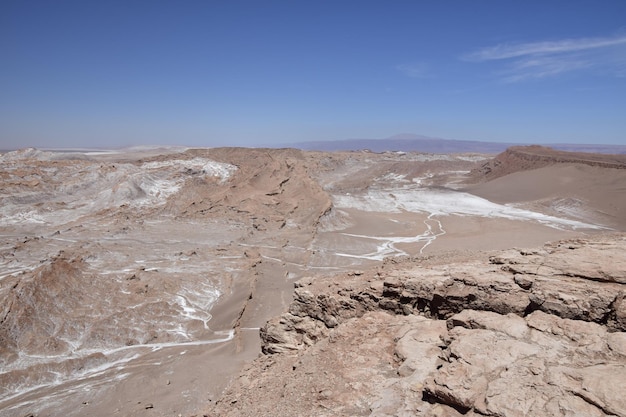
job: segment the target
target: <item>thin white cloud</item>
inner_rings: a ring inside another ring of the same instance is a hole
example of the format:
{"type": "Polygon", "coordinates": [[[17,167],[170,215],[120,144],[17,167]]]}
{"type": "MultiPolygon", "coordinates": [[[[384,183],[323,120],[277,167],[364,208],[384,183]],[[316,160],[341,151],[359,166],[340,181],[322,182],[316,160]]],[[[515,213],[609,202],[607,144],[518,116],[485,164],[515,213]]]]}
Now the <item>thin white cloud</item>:
{"type": "Polygon", "coordinates": [[[428,77],[428,66],[423,63],[412,63],[410,64],[403,64],[396,66],[396,69],[401,72],[405,75],[412,78],[424,78],[428,77]]]}
{"type": "Polygon", "coordinates": [[[508,69],[501,72],[503,81],[510,82],[516,82],[534,78],[544,78],[558,75],[564,73],[592,67],[594,64],[590,61],[581,58],[569,57],[534,57],[513,62],[508,69]]]}
{"type": "Polygon", "coordinates": [[[554,41],[541,42],[518,44],[502,44],[491,47],[480,49],[464,56],[464,59],[470,61],[477,61],[496,60],[520,57],[531,55],[547,55],[589,50],[621,45],[626,45],[626,36],[609,38],[591,38],[569,39],[554,41]]]}
{"type": "Polygon", "coordinates": [[[503,61],[505,66],[496,72],[503,82],[517,82],[532,79],[538,79],[557,76],[565,73],[584,70],[594,70],[604,75],[623,76],[626,65],[626,35],[598,38],[585,38],[517,44],[502,44],[477,50],[461,57],[463,60],[472,62],[503,61]]]}

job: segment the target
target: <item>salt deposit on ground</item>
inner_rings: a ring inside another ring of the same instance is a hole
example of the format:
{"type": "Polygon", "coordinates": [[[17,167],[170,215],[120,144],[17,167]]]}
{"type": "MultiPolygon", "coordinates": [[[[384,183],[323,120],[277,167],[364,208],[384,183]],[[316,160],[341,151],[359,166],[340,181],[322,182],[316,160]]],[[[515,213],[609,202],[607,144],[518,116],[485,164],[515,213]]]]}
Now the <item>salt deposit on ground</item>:
{"type": "Polygon", "coordinates": [[[333,195],[335,206],[339,208],[350,208],[373,212],[384,212],[395,213],[403,211],[427,213],[432,216],[445,216],[450,215],[501,218],[515,220],[536,221],[554,228],[589,229],[602,229],[602,226],[547,215],[517,208],[512,206],[493,203],[487,200],[467,193],[445,189],[438,189],[404,186],[399,188],[371,189],[361,195],[333,195]]]}

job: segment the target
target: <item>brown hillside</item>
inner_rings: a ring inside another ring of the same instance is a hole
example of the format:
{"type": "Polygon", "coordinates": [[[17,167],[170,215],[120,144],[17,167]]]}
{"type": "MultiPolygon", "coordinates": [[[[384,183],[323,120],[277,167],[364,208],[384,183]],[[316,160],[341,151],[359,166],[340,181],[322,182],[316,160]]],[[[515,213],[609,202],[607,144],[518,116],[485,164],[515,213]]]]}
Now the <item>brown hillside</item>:
{"type": "Polygon", "coordinates": [[[521,146],[511,147],[491,160],[471,172],[472,181],[477,182],[487,181],[516,172],[536,169],[541,168],[559,163],[576,163],[605,168],[609,168],[626,169],[626,155],[616,155],[561,151],[546,147],[535,145],[530,146],[521,146]]]}

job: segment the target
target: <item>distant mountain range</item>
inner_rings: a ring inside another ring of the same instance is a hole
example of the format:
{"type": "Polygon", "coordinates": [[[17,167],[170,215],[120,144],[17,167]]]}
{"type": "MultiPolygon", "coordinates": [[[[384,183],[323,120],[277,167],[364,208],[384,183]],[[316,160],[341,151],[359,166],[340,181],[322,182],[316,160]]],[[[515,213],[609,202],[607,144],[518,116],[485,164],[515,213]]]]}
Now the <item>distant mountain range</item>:
{"type": "MultiPolygon", "coordinates": [[[[374,152],[397,151],[402,151],[406,152],[413,151],[428,153],[478,153],[497,154],[512,146],[519,146],[530,145],[526,143],[504,143],[480,141],[474,141],[443,139],[411,134],[401,134],[383,139],[350,139],[330,141],[317,141],[294,143],[287,146],[305,150],[334,151],[344,151],[367,150],[374,152]]],[[[621,154],[626,154],[626,145],[590,144],[574,144],[555,143],[541,145],[564,151],[596,153],[621,154]]]]}

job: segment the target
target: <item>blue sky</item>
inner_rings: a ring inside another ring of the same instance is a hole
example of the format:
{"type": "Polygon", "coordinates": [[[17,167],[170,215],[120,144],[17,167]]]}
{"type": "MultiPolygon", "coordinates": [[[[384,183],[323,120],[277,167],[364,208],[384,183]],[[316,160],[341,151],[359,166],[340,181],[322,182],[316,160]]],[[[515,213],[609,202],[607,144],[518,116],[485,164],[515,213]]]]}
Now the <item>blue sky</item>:
{"type": "Polygon", "coordinates": [[[626,1],[322,1],[24,1],[3,0],[0,5],[0,149],[27,147],[112,147],[147,144],[174,144],[192,146],[256,146],[305,141],[356,138],[383,138],[404,132],[442,138],[501,142],[626,144],[626,1]]]}

